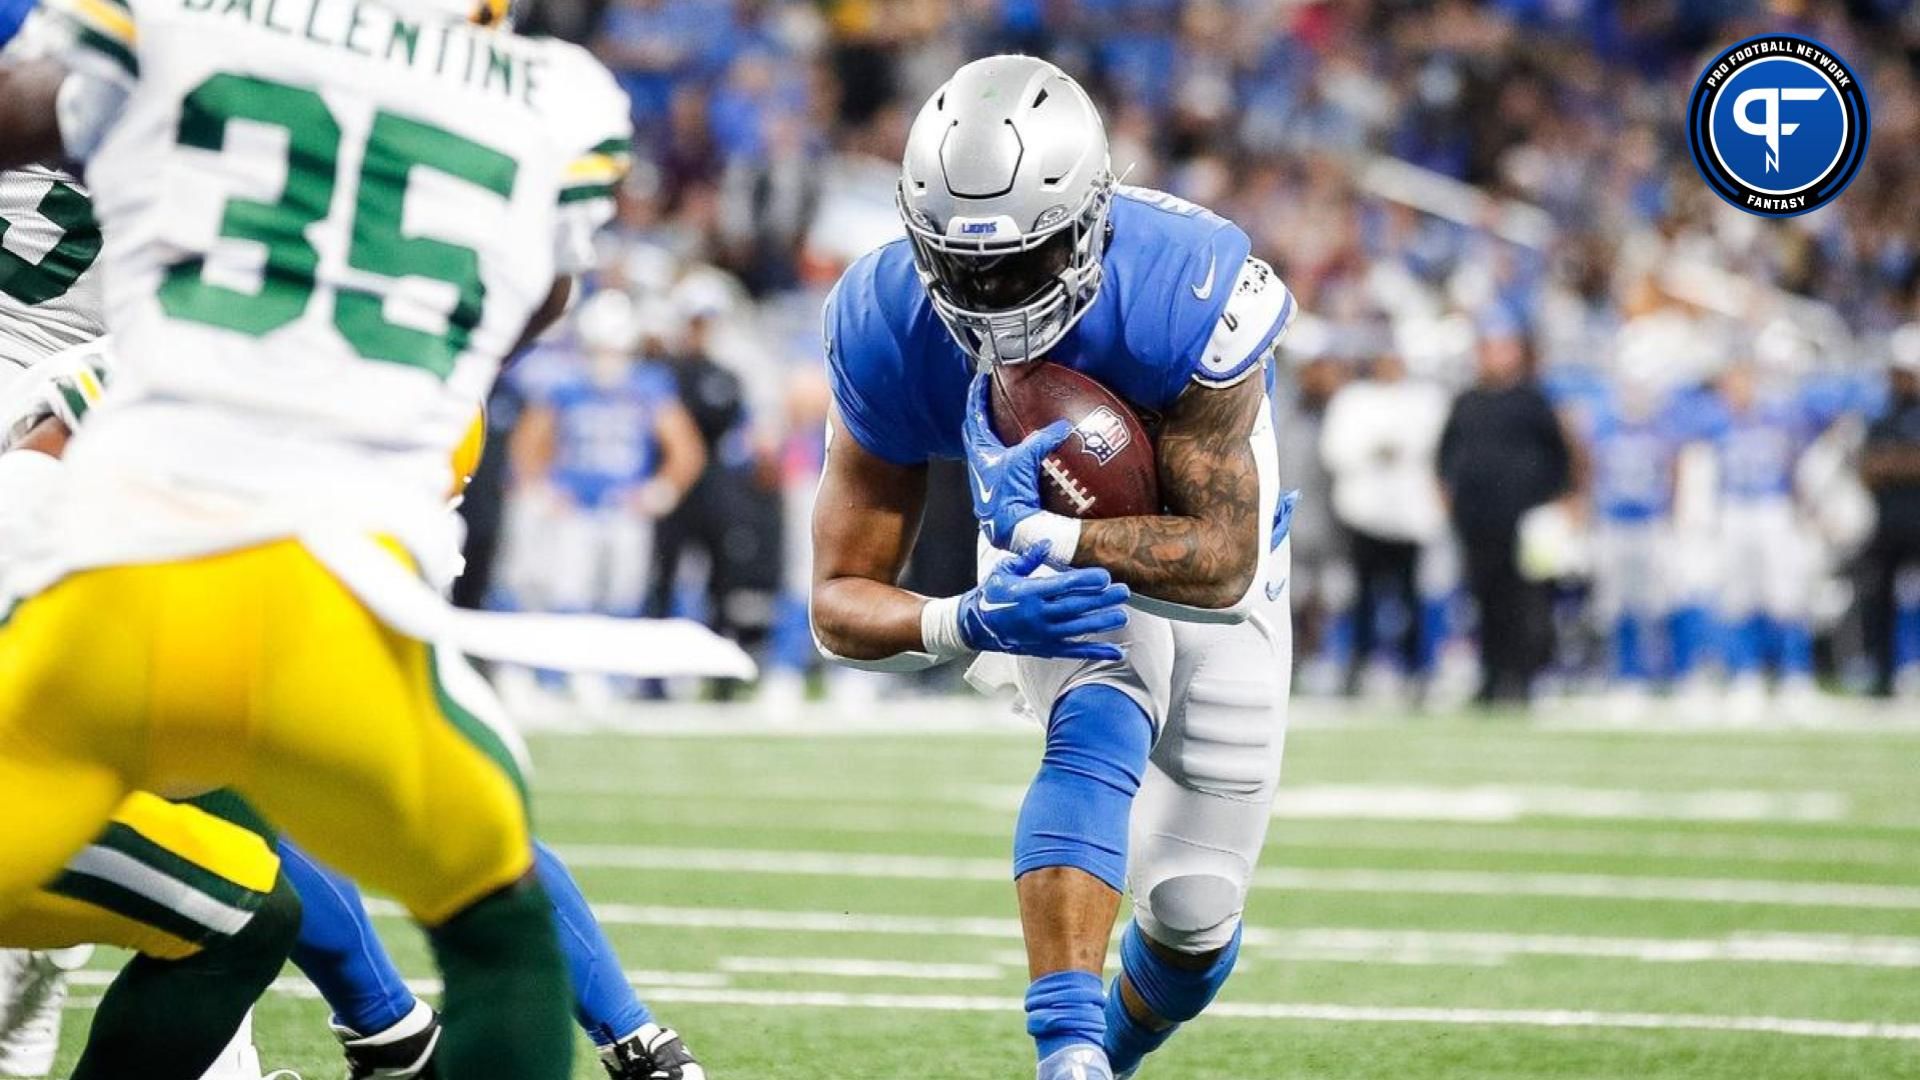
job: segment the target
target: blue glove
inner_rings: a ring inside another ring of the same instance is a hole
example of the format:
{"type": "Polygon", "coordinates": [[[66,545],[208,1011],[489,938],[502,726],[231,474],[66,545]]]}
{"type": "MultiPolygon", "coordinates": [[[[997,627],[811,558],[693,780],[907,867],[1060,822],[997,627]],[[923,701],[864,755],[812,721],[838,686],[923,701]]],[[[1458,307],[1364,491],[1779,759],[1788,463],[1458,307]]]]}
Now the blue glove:
{"type": "Polygon", "coordinates": [[[1112,643],[1078,640],[1086,636],[1117,630],[1127,623],[1126,603],[1131,593],[1125,584],[1114,583],[1104,568],[1074,569],[1035,578],[1034,573],[1045,561],[1049,546],[1044,542],[995,568],[981,584],[962,597],[959,608],[960,635],[970,649],[1039,657],[1118,661],[1123,655],[1112,643]]]}
{"type": "Polygon", "coordinates": [[[975,515],[989,542],[1000,548],[1009,548],[1017,523],[1041,511],[1041,461],[1072,434],[1073,426],[1064,419],[1033,433],[1012,448],[1003,444],[992,430],[988,400],[990,375],[980,374],[971,385],[964,428],[970,491],[975,515]]]}
{"type": "Polygon", "coordinates": [[[38,0],[0,0],[0,50],[6,47],[19,33],[29,15],[37,5],[38,0]]]}

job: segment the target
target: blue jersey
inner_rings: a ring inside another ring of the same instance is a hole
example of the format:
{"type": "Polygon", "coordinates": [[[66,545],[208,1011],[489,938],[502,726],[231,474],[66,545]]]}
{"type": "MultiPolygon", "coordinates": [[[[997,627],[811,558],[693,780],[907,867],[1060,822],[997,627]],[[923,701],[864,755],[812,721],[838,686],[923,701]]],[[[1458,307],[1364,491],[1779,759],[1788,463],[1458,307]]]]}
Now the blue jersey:
{"type": "MultiPolygon", "coordinates": [[[[1045,358],[1083,372],[1138,408],[1163,411],[1191,384],[1226,386],[1255,374],[1294,316],[1293,297],[1262,260],[1250,257],[1250,242],[1243,230],[1205,209],[1163,193],[1124,186],[1116,189],[1111,212],[1112,234],[1103,257],[1103,284],[1093,304],[1045,358]]],[[[825,303],[824,328],[834,401],[844,430],[868,452],[900,466],[963,456],[962,425],[973,364],[935,313],[917,274],[909,245],[901,239],[871,252],[849,268],[825,303]]]]}
{"type": "Polygon", "coordinates": [[[1629,418],[1611,403],[1596,407],[1590,432],[1592,449],[1593,495],[1596,511],[1604,520],[1628,523],[1644,522],[1665,517],[1671,509],[1675,461],[1680,440],[1670,417],[1660,413],[1642,418],[1629,418]]]}
{"type": "Polygon", "coordinates": [[[1717,451],[1721,496],[1738,502],[1774,500],[1792,496],[1795,466],[1813,434],[1808,416],[1796,402],[1776,397],[1762,397],[1745,411],[1735,411],[1720,401],[1709,415],[1708,436],[1717,451]]]}
{"type": "Polygon", "coordinates": [[[654,434],[659,411],[676,398],[673,381],[664,371],[652,365],[635,365],[618,382],[603,386],[580,372],[547,388],[544,402],[555,411],[555,456],[552,480],[580,505],[595,508],[607,505],[654,475],[658,465],[658,450],[654,434]]]}

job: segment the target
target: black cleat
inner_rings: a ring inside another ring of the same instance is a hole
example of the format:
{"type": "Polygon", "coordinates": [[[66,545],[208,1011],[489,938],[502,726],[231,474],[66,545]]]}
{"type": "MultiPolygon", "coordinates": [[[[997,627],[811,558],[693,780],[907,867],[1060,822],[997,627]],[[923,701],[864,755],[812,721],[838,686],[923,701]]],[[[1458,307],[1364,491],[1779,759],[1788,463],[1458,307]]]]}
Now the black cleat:
{"type": "Polygon", "coordinates": [[[439,1018],[433,1010],[423,1003],[416,1003],[415,1009],[401,1021],[384,1031],[364,1036],[354,1031],[335,1025],[334,1032],[342,1041],[348,1065],[347,1080],[431,1080],[435,1077],[433,1058],[441,1033],[439,1018]]]}
{"type": "Polygon", "coordinates": [[[676,1032],[649,1023],[627,1038],[600,1051],[602,1062],[612,1080],[706,1080],[706,1073],[676,1032]]]}

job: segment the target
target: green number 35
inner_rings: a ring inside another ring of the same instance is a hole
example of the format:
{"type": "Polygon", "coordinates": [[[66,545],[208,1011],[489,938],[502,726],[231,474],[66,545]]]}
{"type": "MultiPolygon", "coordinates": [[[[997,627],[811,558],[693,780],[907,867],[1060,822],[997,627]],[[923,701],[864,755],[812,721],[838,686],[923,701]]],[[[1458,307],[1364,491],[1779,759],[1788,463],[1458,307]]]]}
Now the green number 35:
{"type": "MultiPolygon", "coordinates": [[[[34,211],[62,230],[60,238],[38,261],[31,261],[0,247],[0,292],[26,305],[38,305],[64,296],[93,264],[101,250],[102,237],[87,196],[67,184],[54,181],[34,211]]],[[[0,217],[0,240],[11,230],[13,224],[0,217]]]]}
{"type": "MultiPolygon", "coordinates": [[[[220,237],[256,242],[266,250],[258,291],[243,291],[207,282],[201,256],[171,266],[157,296],[168,315],[259,337],[301,318],[312,300],[319,257],[306,231],[326,218],[336,191],[342,132],[325,101],[314,91],[252,77],[224,74],[206,80],[185,99],[176,137],[182,146],[218,152],[224,147],[230,121],[242,120],[279,127],[287,133],[288,177],[277,201],[229,198],[221,218],[220,237]]],[[[359,355],[369,359],[418,366],[446,378],[481,317],[486,296],[477,253],[470,248],[402,231],[403,210],[410,173],[416,167],[434,170],[504,198],[511,196],[518,168],[514,158],[432,125],[383,111],[376,115],[362,158],[346,262],[352,269],[386,277],[415,276],[451,283],[458,292],[443,334],[434,334],[388,321],[380,292],[344,286],[334,291],[334,326],[359,355]]]]}

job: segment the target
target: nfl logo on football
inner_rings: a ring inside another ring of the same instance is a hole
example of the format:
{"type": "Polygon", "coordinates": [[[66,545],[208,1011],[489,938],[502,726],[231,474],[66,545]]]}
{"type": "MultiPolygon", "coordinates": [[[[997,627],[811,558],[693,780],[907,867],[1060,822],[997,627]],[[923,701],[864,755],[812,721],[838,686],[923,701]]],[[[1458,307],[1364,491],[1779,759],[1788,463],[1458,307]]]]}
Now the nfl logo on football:
{"type": "Polygon", "coordinates": [[[1100,465],[1105,465],[1130,443],[1130,435],[1120,417],[1108,406],[1101,406],[1086,415],[1076,426],[1075,430],[1081,436],[1083,449],[1095,458],[1100,465]]]}

